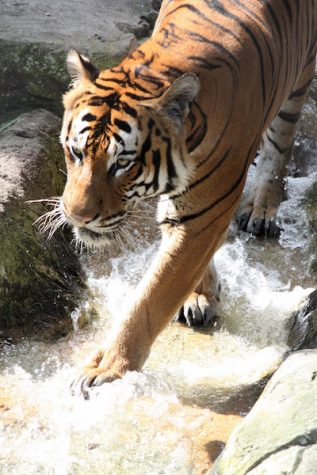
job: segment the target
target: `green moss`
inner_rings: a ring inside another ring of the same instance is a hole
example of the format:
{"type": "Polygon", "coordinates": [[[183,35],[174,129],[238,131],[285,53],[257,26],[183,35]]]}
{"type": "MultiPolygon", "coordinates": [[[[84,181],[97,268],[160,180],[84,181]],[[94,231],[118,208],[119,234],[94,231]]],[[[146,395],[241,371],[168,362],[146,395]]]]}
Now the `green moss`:
{"type": "MultiPolygon", "coordinates": [[[[69,243],[70,239],[66,232],[57,232],[51,241],[47,241],[45,236],[41,236],[34,222],[38,216],[46,211],[41,204],[27,204],[24,199],[10,199],[1,216],[0,239],[1,244],[0,251],[0,328],[9,328],[15,325],[33,325],[38,318],[42,323],[54,320],[58,321],[58,327],[62,329],[61,320],[69,330],[72,325],[69,314],[78,305],[85,292],[85,278],[78,260],[72,253],[69,243]]],[[[55,194],[61,194],[64,186],[65,176],[58,170],[64,165],[64,158],[57,138],[44,135],[42,143],[43,151],[41,159],[43,171],[33,185],[44,190],[54,190],[55,194]]]]}
{"type": "MultiPolygon", "coordinates": [[[[40,44],[10,43],[2,41],[0,43],[0,105],[1,115],[7,114],[14,110],[25,110],[39,107],[43,107],[60,116],[63,112],[61,99],[62,95],[67,89],[70,79],[66,67],[66,52],[61,50],[52,50],[40,44]]],[[[119,58],[110,54],[105,54],[104,56],[91,58],[102,69],[110,68],[119,62],[119,58]]]]}

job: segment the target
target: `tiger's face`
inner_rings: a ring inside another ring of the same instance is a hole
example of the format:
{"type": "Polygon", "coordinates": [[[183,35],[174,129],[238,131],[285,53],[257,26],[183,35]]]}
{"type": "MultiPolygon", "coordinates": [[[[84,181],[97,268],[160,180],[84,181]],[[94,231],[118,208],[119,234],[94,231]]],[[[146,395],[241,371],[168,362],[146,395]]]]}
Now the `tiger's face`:
{"type": "Polygon", "coordinates": [[[121,68],[99,72],[87,59],[72,49],[68,56],[68,67],[75,80],[74,86],[64,97],[65,112],[61,136],[67,167],[67,181],[62,199],[62,210],[69,224],[73,226],[76,238],[90,246],[96,247],[108,244],[124,232],[124,227],[130,213],[140,200],[163,194],[173,195],[182,192],[187,186],[192,170],[192,166],[185,144],[184,123],[191,104],[200,89],[198,79],[193,75],[182,76],[171,86],[162,83],[162,88],[154,95],[146,85],[134,82],[131,77],[132,73],[121,68]]]}

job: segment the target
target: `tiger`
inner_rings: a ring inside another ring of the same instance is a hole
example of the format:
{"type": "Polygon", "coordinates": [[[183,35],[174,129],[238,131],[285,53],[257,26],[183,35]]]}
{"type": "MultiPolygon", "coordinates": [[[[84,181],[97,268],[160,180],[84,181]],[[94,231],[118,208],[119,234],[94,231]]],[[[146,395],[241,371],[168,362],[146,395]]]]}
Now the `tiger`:
{"type": "Polygon", "coordinates": [[[163,0],[152,35],[123,59],[118,66],[101,71],[85,56],[73,49],[68,52],[67,65],[73,82],[62,100],[65,108],[61,136],[67,170],[67,180],[61,200],[62,213],[73,228],[77,240],[93,247],[107,246],[122,235],[131,213],[140,201],[158,196],[157,221],[162,233],[160,247],[151,265],[137,286],[132,304],[108,342],[95,353],[75,378],[72,388],[88,398],[90,388],[122,377],[128,371],[139,371],[148,357],[153,342],[175,315],[183,318],[190,325],[212,322],[217,312],[220,288],[212,257],[225,241],[228,228],[240,201],[249,166],[260,149],[255,183],[240,215],[241,226],[250,232],[276,235],[276,210],[281,199],[286,166],[306,92],[314,75],[317,38],[317,5],[315,0],[163,0]]]}

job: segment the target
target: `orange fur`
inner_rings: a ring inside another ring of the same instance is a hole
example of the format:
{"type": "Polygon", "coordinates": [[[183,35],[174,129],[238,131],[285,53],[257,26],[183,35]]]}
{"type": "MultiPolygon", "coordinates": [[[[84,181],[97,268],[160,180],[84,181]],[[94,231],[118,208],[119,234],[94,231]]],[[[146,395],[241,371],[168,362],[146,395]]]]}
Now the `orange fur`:
{"type": "MultiPolygon", "coordinates": [[[[212,275],[207,270],[208,263],[223,240],[242,193],[248,167],[253,160],[264,133],[285,104],[300,105],[313,74],[316,49],[317,9],[313,0],[271,0],[266,2],[229,0],[209,2],[205,0],[164,0],[151,38],[135,50],[116,68],[96,74],[94,69],[72,51],[69,62],[76,81],[74,88],[64,96],[65,116],[62,135],[68,170],[68,180],[63,197],[64,209],[69,220],[85,236],[100,242],[99,227],[105,237],[112,223],[123,222],[129,209],[134,207],[138,199],[161,194],[170,196],[164,205],[160,204],[159,219],[163,234],[162,244],[158,255],[138,287],[134,304],[113,339],[84,370],[78,381],[86,394],[88,386],[121,377],[127,370],[141,369],[155,338],[182,306],[190,308],[193,316],[198,315],[199,295],[204,294],[212,302],[216,289],[210,297],[206,289],[212,275]],[[130,198],[132,192],[138,193],[138,197],[130,198]],[[129,155],[129,147],[135,150],[129,155]]],[[[279,120],[293,121],[294,110],[290,109],[279,120]]],[[[294,131],[289,130],[289,140],[284,145],[288,151],[290,138],[294,131]]],[[[111,238],[118,232],[116,223],[111,238]]]]}

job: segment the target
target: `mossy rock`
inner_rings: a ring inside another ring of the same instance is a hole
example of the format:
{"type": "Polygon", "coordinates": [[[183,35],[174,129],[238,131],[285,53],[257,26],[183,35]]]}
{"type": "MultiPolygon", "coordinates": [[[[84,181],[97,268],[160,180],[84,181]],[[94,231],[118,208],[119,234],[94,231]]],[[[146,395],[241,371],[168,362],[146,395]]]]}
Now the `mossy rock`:
{"type": "Polygon", "coordinates": [[[64,158],[58,139],[60,120],[52,114],[42,109],[22,115],[0,133],[0,292],[0,329],[4,330],[16,326],[23,327],[26,333],[44,331],[52,334],[65,333],[72,327],[70,313],[78,304],[85,288],[85,278],[78,259],[71,249],[68,233],[57,232],[50,241],[39,233],[34,221],[47,210],[41,203],[28,204],[27,200],[34,200],[61,195],[66,177],[61,171],[64,167],[64,158]]]}

